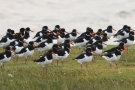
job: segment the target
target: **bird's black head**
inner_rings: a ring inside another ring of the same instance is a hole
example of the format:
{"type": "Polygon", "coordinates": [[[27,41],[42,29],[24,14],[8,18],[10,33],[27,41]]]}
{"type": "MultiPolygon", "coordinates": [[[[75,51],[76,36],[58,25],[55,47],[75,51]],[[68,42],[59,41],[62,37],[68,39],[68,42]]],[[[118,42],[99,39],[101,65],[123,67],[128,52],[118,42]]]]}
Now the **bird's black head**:
{"type": "Polygon", "coordinates": [[[78,30],[74,29],[73,28],[72,32],[76,32],[78,30]]]}
{"type": "Polygon", "coordinates": [[[35,42],[31,41],[30,40],[29,45],[33,45],[34,43],[35,42]]]}
{"type": "Polygon", "coordinates": [[[63,42],[66,43],[70,43],[70,40],[67,39],[63,42]]]}
{"type": "Polygon", "coordinates": [[[12,29],[7,29],[8,34],[11,30],[12,29]]]}
{"type": "Polygon", "coordinates": [[[98,29],[98,32],[102,32],[102,29],[98,29]]]}
{"type": "Polygon", "coordinates": [[[28,27],[27,26],[26,31],[30,31],[30,28],[28,27]]]}
{"type": "Polygon", "coordinates": [[[105,33],[102,35],[105,37],[108,35],[105,33]]]}
{"type": "Polygon", "coordinates": [[[54,27],[60,29],[60,25],[57,25],[54,27]]]}
{"type": "Polygon", "coordinates": [[[10,47],[8,45],[5,49],[6,51],[10,51],[10,47]]]}
{"type": "Polygon", "coordinates": [[[125,25],[124,24],[123,29],[127,28],[127,25],[125,25]]]}
{"type": "Polygon", "coordinates": [[[125,27],[129,30],[132,30],[130,26],[125,27]]]}
{"type": "Polygon", "coordinates": [[[48,30],[48,26],[44,26],[43,25],[42,30],[48,30]]]}
{"type": "Polygon", "coordinates": [[[128,34],[130,35],[134,35],[134,32],[132,31],[128,34]]]}
{"type": "Polygon", "coordinates": [[[10,33],[13,34],[15,33],[14,30],[10,30],[10,33]]]}
{"type": "Polygon", "coordinates": [[[64,32],[66,31],[65,28],[61,28],[61,31],[64,32]]]}
{"type": "Polygon", "coordinates": [[[123,46],[125,44],[121,42],[119,45],[119,46],[123,46]]]}
{"type": "Polygon", "coordinates": [[[20,28],[20,32],[24,32],[25,30],[25,28],[20,28]]]}
{"type": "Polygon", "coordinates": [[[86,28],[86,33],[88,31],[93,32],[93,29],[89,27],[86,28]]]}
{"type": "Polygon", "coordinates": [[[113,28],[110,24],[107,28],[108,29],[112,29],[113,28]]]}

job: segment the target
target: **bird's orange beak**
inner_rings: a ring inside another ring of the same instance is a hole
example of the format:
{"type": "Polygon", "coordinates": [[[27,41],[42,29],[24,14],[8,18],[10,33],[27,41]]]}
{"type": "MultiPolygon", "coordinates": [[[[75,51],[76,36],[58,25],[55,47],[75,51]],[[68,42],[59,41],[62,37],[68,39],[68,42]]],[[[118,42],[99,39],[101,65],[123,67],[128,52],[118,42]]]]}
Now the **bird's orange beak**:
{"type": "Polygon", "coordinates": [[[113,27],[112,30],[116,31],[113,27]]]}
{"type": "Polygon", "coordinates": [[[33,32],[35,31],[31,30],[29,31],[33,32]]]}

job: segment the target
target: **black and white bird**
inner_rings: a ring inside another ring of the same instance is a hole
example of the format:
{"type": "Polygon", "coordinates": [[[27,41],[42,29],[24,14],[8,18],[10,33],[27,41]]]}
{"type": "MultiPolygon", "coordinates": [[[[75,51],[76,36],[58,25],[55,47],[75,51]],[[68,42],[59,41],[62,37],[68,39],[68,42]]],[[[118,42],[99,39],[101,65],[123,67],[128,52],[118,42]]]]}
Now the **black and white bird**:
{"type": "Polygon", "coordinates": [[[35,46],[33,41],[30,41],[28,46],[23,48],[22,48],[20,52],[16,53],[16,56],[23,57],[25,58],[25,64],[29,63],[28,62],[28,58],[27,60],[28,56],[29,56],[33,55],[34,51],[34,50],[36,46],[35,46]]]}
{"type": "MultiPolygon", "coordinates": [[[[105,43],[101,40],[100,40],[96,42],[95,41],[95,45],[94,43],[90,48],[97,54],[101,54],[103,49],[103,44],[105,43]],[[97,43],[98,44],[96,44],[96,43],[97,43]]],[[[88,47],[87,46],[87,48],[88,48],[88,47]]]]}
{"type": "Polygon", "coordinates": [[[91,38],[92,33],[88,31],[89,32],[86,32],[84,37],[79,37],[76,39],[74,41],[75,46],[78,46],[79,48],[79,52],[81,47],[86,45],[86,44],[91,38]]]}
{"type": "Polygon", "coordinates": [[[54,33],[52,34],[57,35],[57,31],[58,33],[61,29],[60,25],[55,25],[54,30],[53,29],[51,33],[54,33]]]}
{"type": "Polygon", "coordinates": [[[39,59],[33,61],[39,64],[43,67],[43,71],[45,67],[46,69],[46,73],[48,69],[47,70],[47,65],[52,63],[53,59],[53,55],[52,57],[53,53],[55,55],[52,50],[49,50],[46,54],[40,57],[39,59]]]}
{"type": "Polygon", "coordinates": [[[73,29],[72,32],[65,35],[65,39],[67,39],[71,41],[73,41],[77,38],[77,34],[79,34],[76,29],[73,29]]]}
{"type": "Polygon", "coordinates": [[[81,63],[81,71],[82,69],[82,64],[84,64],[85,62],[87,71],[88,69],[88,63],[92,61],[93,56],[92,52],[94,52],[90,49],[92,48],[87,48],[85,52],[86,53],[83,53],[78,56],[73,60],[76,60],[80,65],[81,63]]]}
{"type": "Polygon", "coordinates": [[[31,30],[28,26],[25,31],[24,37],[23,37],[25,42],[27,43],[24,43],[24,47],[26,47],[30,41],[32,41],[31,37],[30,36],[30,32],[34,32],[35,31],[31,30]]]}
{"type": "Polygon", "coordinates": [[[52,37],[57,39],[58,38],[53,35],[51,33],[47,38],[47,40],[41,43],[37,46],[38,51],[42,52],[45,51],[45,52],[51,49],[53,45],[53,41],[52,37]]]}
{"type": "Polygon", "coordinates": [[[37,32],[33,39],[35,39],[35,40],[40,37],[44,35],[46,32],[50,30],[48,27],[49,26],[43,26],[41,31],[37,32]]]}
{"type": "Polygon", "coordinates": [[[103,30],[103,34],[106,33],[109,38],[114,35],[113,29],[115,31],[116,31],[111,25],[106,28],[108,29],[103,30]]]}
{"type": "MultiPolygon", "coordinates": [[[[91,45],[87,46],[87,48],[91,48],[92,50],[93,51],[94,51],[93,55],[100,55],[101,55],[101,54],[103,50],[103,45],[105,43],[101,40],[98,41],[91,45]]],[[[95,57],[96,56],[94,56],[93,61],[94,62],[96,62],[95,57]]]]}
{"type": "Polygon", "coordinates": [[[65,43],[64,44],[64,48],[58,48],[53,46],[52,51],[53,49],[53,51],[56,55],[55,60],[57,60],[57,65],[58,67],[58,62],[61,61],[63,66],[63,61],[68,57],[70,53],[70,48],[71,50],[70,46],[71,42],[70,44],[70,39],[69,42],[65,43]]]}
{"type": "Polygon", "coordinates": [[[9,61],[10,61],[12,54],[12,49],[10,47],[6,47],[5,52],[0,53],[0,62],[1,68],[4,68],[4,63],[8,62],[9,61]]]}
{"type": "Polygon", "coordinates": [[[126,45],[125,47],[124,43],[119,43],[119,45],[115,47],[113,47],[110,49],[104,51],[104,53],[108,53],[113,52],[120,47],[120,48],[124,50],[125,48],[126,50],[126,45]]]}
{"type": "Polygon", "coordinates": [[[122,40],[121,39],[129,37],[129,34],[131,30],[132,30],[130,26],[124,25],[123,28],[118,31],[114,36],[114,38],[117,38],[118,40],[122,40]]]}
{"type": "Polygon", "coordinates": [[[18,42],[20,42],[24,43],[24,41],[25,43],[24,38],[20,38],[18,39],[17,39],[9,43],[11,44],[7,45],[11,47],[11,48],[18,44],[20,43],[18,42]]]}
{"type": "Polygon", "coordinates": [[[14,37],[14,33],[15,35],[14,30],[10,30],[9,34],[8,32],[7,35],[5,37],[1,38],[0,43],[0,47],[3,47],[4,48],[10,44],[10,42],[11,42],[15,40],[14,37]]]}
{"type": "Polygon", "coordinates": [[[103,30],[102,29],[98,29],[96,33],[94,34],[100,33],[102,35],[103,34],[103,30]]]}
{"type": "Polygon", "coordinates": [[[101,33],[97,33],[92,37],[91,38],[87,43],[87,45],[90,45],[96,42],[97,41],[101,40],[102,36],[102,34],[101,33]]]}
{"type": "Polygon", "coordinates": [[[77,38],[78,38],[82,37],[81,38],[85,37],[86,33],[89,32],[91,33],[91,37],[92,36],[95,34],[92,28],[88,27],[87,27],[85,32],[81,33],[77,38]]]}
{"type": "Polygon", "coordinates": [[[122,52],[126,51],[124,50],[119,47],[120,48],[118,48],[113,52],[112,52],[102,55],[102,57],[106,60],[110,62],[110,66],[112,69],[112,62],[115,62],[116,68],[118,68],[118,60],[120,59],[122,52]]]}
{"type": "Polygon", "coordinates": [[[105,32],[102,36],[101,40],[104,42],[103,47],[104,48],[108,47],[107,46],[109,37],[108,37],[106,33],[105,32]]]}
{"type": "Polygon", "coordinates": [[[40,43],[47,41],[48,35],[47,34],[43,34],[42,36],[37,38],[34,42],[37,47],[40,43]]]}
{"type": "Polygon", "coordinates": [[[65,32],[68,33],[65,29],[66,28],[61,28],[61,30],[57,31],[58,39],[57,40],[57,44],[60,44],[64,42],[65,38],[65,32]]]}
{"type": "Polygon", "coordinates": [[[16,33],[16,38],[15,36],[16,39],[23,38],[25,33],[25,28],[20,28],[20,29],[19,33],[16,33]]]}
{"type": "Polygon", "coordinates": [[[18,44],[17,44],[12,47],[11,47],[13,51],[14,49],[15,54],[16,53],[20,52],[23,47],[24,49],[23,45],[23,41],[18,41],[18,44]]]}
{"type": "Polygon", "coordinates": [[[134,37],[135,33],[132,31],[130,31],[129,36],[129,37],[121,39],[122,40],[117,40],[114,42],[120,42],[118,43],[122,42],[128,47],[132,45],[134,41],[134,37]]]}

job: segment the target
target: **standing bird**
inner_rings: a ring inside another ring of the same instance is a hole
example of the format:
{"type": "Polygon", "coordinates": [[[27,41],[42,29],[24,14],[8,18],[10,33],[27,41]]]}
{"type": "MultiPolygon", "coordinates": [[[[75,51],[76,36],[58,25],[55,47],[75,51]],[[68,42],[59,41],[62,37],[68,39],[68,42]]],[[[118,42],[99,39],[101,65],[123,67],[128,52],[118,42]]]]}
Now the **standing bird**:
{"type": "Polygon", "coordinates": [[[54,28],[54,30],[50,33],[54,33],[52,34],[57,35],[57,31],[58,33],[61,29],[60,25],[56,25],[54,28]]]}
{"type": "Polygon", "coordinates": [[[85,63],[86,63],[86,68],[88,71],[88,63],[92,61],[93,56],[92,52],[94,52],[90,49],[92,48],[87,48],[85,52],[86,53],[83,53],[78,56],[73,60],[76,60],[80,65],[81,63],[81,71],[82,69],[82,64],[85,63]]]}
{"type": "MultiPolygon", "coordinates": [[[[94,55],[101,55],[103,48],[103,44],[105,43],[101,40],[98,41],[91,45],[87,46],[87,48],[91,48],[93,52],[94,50],[95,53],[92,54],[94,55]]],[[[97,61],[95,60],[95,56],[94,57],[93,62],[97,61]]]]}
{"type": "Polygon", "coordinates": [[[58,36],[57,44],[59,44],[63,43],[63,42],[65,39],[65,33],[69,33],[67,32],[66,31],[64,28],[60,28],[62,29],[57,32],[58,36]]]}
{"type": "Polygon", "coordinates": [[[32,39],[30,37],[30,33],[28,32],[34,32],[32,29],[31,31],[29,27],[27,27],[25,31],[24,40],[26,43],[24,43],[24,47],[26,47],[31,40],[32,42],[32,39]]]}
{"type": "Polygon", "coordinates": [[[102,35],[102,39],[100,39],[104,42],[103,47],[104,48],[108,47],[107,46],[107,42],[109,38],[106,33],[102,35]]]}
{"type": "Polygon", "coordinates": [[[27,60],[28,56],[29,56],[33,55],[34,51],[34,48],[37,46],[35,46],[33,41],[29,42],[29,45],[26,47],[22,48],[20,52],[16,53],[16,56],[23,57],[25,58],[25,64],[29,63],[28,62],[28,58],[27,60]]]}
{"type": "Polygon", "coordinates": [[[81,47],[86,45],[86,43],[90,40],[92,33],[88,31],[89,32],[86,32],[84,37],[79,37],[76,39],[74,41],[75,46],[78,46],[79,48],[79,52],[81,47]]]}
{"type": "Polygon", "coordinates": [[[20,28],[20,32],[18,33],[16,33],[16,38],[15,36],[16,39],[21,38],[23,38],[25,33],[25,28],[20,28]]]}
{"type": "Polygon", "coordinates": [[[0,40],[0,47],[3,47],[3,49],[10,44],[10,42],[14,41],[15,39],[14,38],[14,34],[15,34],[13,30],[10,30],[10,32],[6,34],[8,35],[4,37],[0,40]]]}
{"type": "Polygon", "coordinates": [[[123,43],[128,47],[132,45],[134,41],[134,37],[135,33],[132,31],[130,31],[129,36],[129,37],[121,39],[122,40],[117,40],[114,42],[122,42],[123,43]]]}
{"type": "Polygon", "coordinates": [[[43,67],[43,71],[45,67],[46,69],[46,73],[48,69],[47,70],[47,65],[52,63],[53,56],[51,55],[55,53],[52,52],[52,50],[49,50],[45,55],[40,57],[39,59],[33,61],[39,64],[43,67]]]}
{"type": "Polygon", "coordinates": [[[41,43],[37,46],[38,50],[38,51],[43,52],[41,51],[45,51],[46,54],[46,50],[47,51],[51,49],[53,45],[53,41],[52,37],[56,38],[56,39],[58,38],[53,35],[51,33],[47,38],[47,40],[41,43]]]}
{"type": "Polygon", "coordinates": [[[127,47],[123,44],[125,43],[119,43],[119,45],[110,49],[104,51],[104,53],[108,53],[113,52],[120,47],[121,49],[125,49],[127,47]]]}
{"type": "Polygon", "coordinates": [[[88,27],[87,27],[85,32],[84,32],[77,37],[77,38],[84,37],[86,36],[84,35],[88,32],[89,32],[93,35],[92,36],[96,33],[94,33],[92,28],[88,27]]]}
{"type": "Polygon", "coordinates": [[[12,55],[12,51],[11,53],[12,49],[10,47],[6,47],[5,52],[1,53],[0,54],[0,62],[1,68],[4,68],[4,63],[8,62],[9,61],[10,61],[12,55]]]}
{"type": "Polygon", "coordinates": [[[113,29],[113,27],[111,25],[106,28],[108,29],[103,30],[103,33],[106,33],[109,38],[113,35],[114,35],[113,30],[115,31],[117,30],[113,29]]]}
{"type": "Polygon", "coordinates": [[[69,56],[70,52],[70,44],[71,44],[70,40],[66,40],[66,42],[65,42],[63,47],[65,48],[58,48],[60,47],[56,45],[58,44],[54,44],[53,48],[52,49],[53,51],[56,55],[55,60],[57,60],[57,65],[58,67],[58,62],[61,61],[63,66],[63,61],[69,56]],[[55,48],[55,46],[56,46],[56,47],[55,48]]]}
{"type": "Polygon", "coordinates": [[[122,40],[121,39],[129,37],[130,30],[132,30],[130,26],[124,25],[122,29],[117,32],[114,36],[114,38],[117,38],[118,40],[122,40]]]}
{"type": "Polygon", "coordinates": [[[71,41],[74,41],[76,39],[77,35],[78,34],[79,34],[76,29],[73,29],[72,32],[65,35],[65,39],[67,39],[71,41]]]}
{"type": "Polygon", "coordinates": [[[118,68],[118,61],[120,58],[123,51],[124,53],[124,50],[119,47],[119,48],[116,49],[115,52],[108,53],[104,55],[101,56],[106,60],[110,62],[110,66],[112,69],[112,62],[115,62],[116,68],[118,68]]]}
{"type": "Polygon", "coordinates": [[[37,32],[33,39],[35,39],[35,40],[40,37],[44,35],[48,30],[51,30],[47,27],[49,26],[43,26],[41,31],[37,32]]]}
{"type": "Polygon", "coordinates": [[[18,42],[23,42],[24,43],[25,42],[23,38],[18,38],[20,39],[17,39],[9,43],[11,44],[7,45],[11,47],[11,48],[16,45],[20,43],[18,42]]]}

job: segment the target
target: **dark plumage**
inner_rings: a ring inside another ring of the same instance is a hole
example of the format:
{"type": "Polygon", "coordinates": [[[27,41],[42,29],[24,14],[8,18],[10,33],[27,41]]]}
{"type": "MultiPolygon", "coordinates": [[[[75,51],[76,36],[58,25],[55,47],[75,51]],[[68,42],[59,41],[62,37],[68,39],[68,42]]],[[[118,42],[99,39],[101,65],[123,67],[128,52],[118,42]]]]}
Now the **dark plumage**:
{"type": "Polygon", "coordinates": [[[51,55],[55,53],[52,52],[52,50],[49,50],[45,55],[40,57],[39,59],[33,61],[36,62],[42,66],[44,70],[44,67],[46,67],[46,72],[47,70],[47,65],[52,63],[53,56],[51,55]]]}
{"type": "Polygon", "coordinates": [[[81,64],[81,71],[82,69],[82,64],[85,63],[86,63],[86,69],[88,69],[87,64],[88,62],[92,61],[92,59],[93,57],[91,48],[87,48],[85,52],[86,53],[83,53],[76,57],[75,60],[77,60],[77,62],[81,64]]]}
{"type": "Polygon", "coordinates": [[[131,46],[133,44],[134,40],[134,32],[132,30],[129,34],[129,37],[121,39],[122,40],[117,40],[114,42],[121,42],[125,44],[127,46],[131,46]]]}
{"type": "Polygon", "coordinates": [[[10,47],[6,47],[5,52],[1,53],[0,54],[0,64],[2,69],[4,67],[4,63],[8,62],[11,58],[12,54],[13,53],[9,50],[11,50],[10,47]]]}

